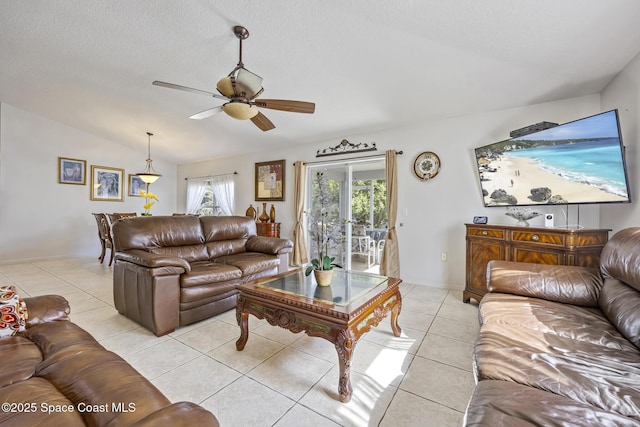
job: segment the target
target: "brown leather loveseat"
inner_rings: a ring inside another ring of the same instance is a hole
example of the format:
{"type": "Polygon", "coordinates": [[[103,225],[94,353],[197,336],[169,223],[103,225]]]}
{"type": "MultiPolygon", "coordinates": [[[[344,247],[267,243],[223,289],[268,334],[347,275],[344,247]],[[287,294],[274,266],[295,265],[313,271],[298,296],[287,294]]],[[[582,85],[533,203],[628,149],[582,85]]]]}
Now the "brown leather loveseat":
{"type": "Polygon", "coordinates": [[[122,314],[147,328],[159,336],[169,333],[178,327],[190,324],[229,310],[237,306],[237,285],[259,278],[277,274],[288,269],[288,254],[293,248],[291,240],[258,236],[253,218],[240,216],[208,216],[200,217],[185,215],[181,216],[160,216],[128,218],[117,220],[112,227],[114,245],[116,250],[114,272],[114,300],[116,309],[122,314]]]}
{"type": "Polygon", "coordinates": [[[474,350],[474,366],[478,382],[467,408],[464,422],[466,426],[531,425],[548,426],[571,425],[604,426],[640,426],[640,228],[629,228],[616,233],[605,246],[601,254],[599,270],[579,267],[543,265],[500,261],[490,261],[487,275],[489,292],[482,299],[479,310],[481,326],[474,350]]]}
{"type": "Polygon", "coordinates": [[[54,295],[25,298],[28,316],[25,330],[14,335],[0,338],[0,357],[2,361],[0,372],[0,399],[2,406],[0,413],[0,425],[15,426],[163,426],[219,426],[216,418],[208,411],[193,403],[183,402],[173,404],[154,386],[131,366],[116,354],[105,349],[86,331],[68,320],[69,304],[63,297],[54,295]]]}

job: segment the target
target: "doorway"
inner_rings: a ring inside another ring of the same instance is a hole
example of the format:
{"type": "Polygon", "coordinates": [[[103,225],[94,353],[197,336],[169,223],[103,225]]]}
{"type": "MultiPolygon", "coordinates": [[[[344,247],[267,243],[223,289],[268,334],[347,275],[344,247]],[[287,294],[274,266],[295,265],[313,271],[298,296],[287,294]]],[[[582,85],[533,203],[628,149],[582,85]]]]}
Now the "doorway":
{"type": "MultiPolygon", "coordinates": [[[[316,182],[314,178],[318,172],[322,172],[327,183],[329,207],[326,211],[329,219],[339,226],[340,240],[329,249],[329,256],[335,257],[335,262],[346,270],[367,272],[378,274],[381,255],[383,250],[388,226],[386,202],[386,175],[384,158],[375,158],[308,165],[307,190],[307,203],[308,211],[315,209],[319,202],[314,198],[316,182]]],[[[318,256],[311,238],[307,235],[307,240],[310,244],[309,250],[310,258],[318,256]]]]}

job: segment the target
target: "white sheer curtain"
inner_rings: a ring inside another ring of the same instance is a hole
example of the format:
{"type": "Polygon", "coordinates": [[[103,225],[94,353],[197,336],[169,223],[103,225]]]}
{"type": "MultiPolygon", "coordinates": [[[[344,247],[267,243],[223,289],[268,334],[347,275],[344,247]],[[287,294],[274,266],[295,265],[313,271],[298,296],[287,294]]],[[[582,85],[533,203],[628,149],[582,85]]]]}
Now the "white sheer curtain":
{"type": "Polygon", "coordinates": [[[187,183],[186,213],[191,214],[197,214],[203,198],[206,191],[209,186],[210,178],[188,178],[187,183]]]}
{"type": "Polygon", "coordinates": [[[211,179],[215,201],[216,206],[220,207],[220,211],[219,215],[230,216],[234,214],[235,208],[234,185],[234,179],[232,174],[227,176],[216,177],[211,179]]]}
{"type": "Polygon", "coordinates": [[[213,193],[215,201],[214,215],[223,215],[228,216],[233,215],[235,208],[235,200],[234,179],[234,175],[225,175],[221,176],[215,176],[195,178],[188,178],[187,183],[186,214],[197,214],[206,192],[210,189],[213,193]]]}

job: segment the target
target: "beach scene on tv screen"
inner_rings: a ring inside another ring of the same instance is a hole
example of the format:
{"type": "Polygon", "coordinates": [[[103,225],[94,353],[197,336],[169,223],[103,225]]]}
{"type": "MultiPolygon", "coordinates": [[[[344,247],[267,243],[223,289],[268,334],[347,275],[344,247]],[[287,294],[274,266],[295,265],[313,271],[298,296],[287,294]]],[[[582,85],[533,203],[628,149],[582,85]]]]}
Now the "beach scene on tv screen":
{"type": "Polygon", "coordinates": [[[616,111],[610,111],[532,134],[496,143],[475,149],[476,158],[484,202],[486,206],[628,202],[629,198],[616,111]]]}

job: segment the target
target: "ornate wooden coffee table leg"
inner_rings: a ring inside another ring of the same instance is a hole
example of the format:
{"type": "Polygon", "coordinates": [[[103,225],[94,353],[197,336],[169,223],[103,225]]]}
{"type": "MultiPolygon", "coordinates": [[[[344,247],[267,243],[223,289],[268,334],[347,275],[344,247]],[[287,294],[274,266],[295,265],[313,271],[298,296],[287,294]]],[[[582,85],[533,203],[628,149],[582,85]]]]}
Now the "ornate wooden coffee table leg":
{"type": "Polygon", "coordinates": [[[352,393],[352,388],[350,380],[350,363],[356,341],[354,333],[349,328],[338,332],[336,339],[335,346],[338,354],[339,368],[339,384],[338,389],[340,400],[345,403],[350,401],[352,393]]]}
{"type": "Polygon", "coordinates": [[[394,336],[399,337],[401,334],[401,329],[398,323],[398,319],[401,309],[402,301],[400,292],[398,291],[396,295],[397,297],[397,302],[392,306],[391,311],[391,316],[390,323],[391,321],[391,326],[394,336]]]}
{"type": "Polygon", "coordinates": [[[245,346],[248,339],[248,319],[249,313],[237,311],[237,317],[238,323],[241,329],[241,334],[239,339],[237,340],[236,345],[237,350],[239,351],[243,350],[245,346]]]}

